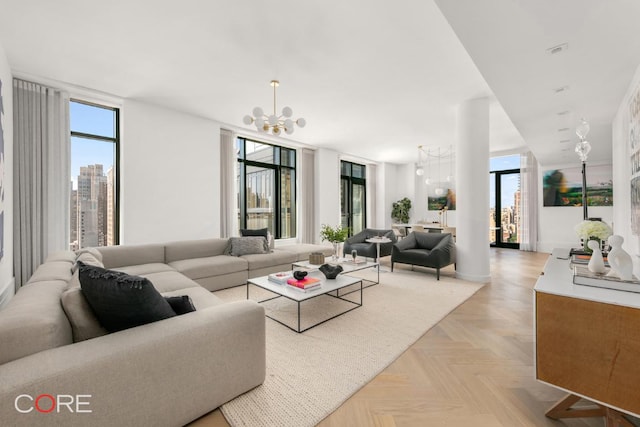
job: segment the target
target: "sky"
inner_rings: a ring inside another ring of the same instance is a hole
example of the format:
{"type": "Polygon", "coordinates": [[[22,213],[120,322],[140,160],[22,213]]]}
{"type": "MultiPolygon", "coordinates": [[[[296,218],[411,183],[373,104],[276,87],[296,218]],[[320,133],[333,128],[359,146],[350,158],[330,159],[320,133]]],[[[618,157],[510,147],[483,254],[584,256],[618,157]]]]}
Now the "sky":
{"type": "MultiPolygon", "coordinates": [[[[502,208],[514,206],[514,194],[520,187],[520,174],[512,174],[510,175],[503,175],[501,185],[501,204],[502,208]]],[[[520,169],[520,155],[513,155],[511,156],[494,157],[490,159],[490,171],[497,171],[513,169],[520,169]]],[[[490,177],[490,207],[495,209],[495,187],[492,174],[490,177]]]]}
{"type": "MultiPolygon", "coordinates": [[[[103,164],[105,173],[113,165],[113,161],[115,157],[114,144],[110,142],[100,141],[75,137],[71,137],[71,179],[76,190],[77,186],[77,178],[81,166],[86,166],[92,164],[103,164]]],[[[114,137],[115,127],[115,115],[113,110],[88,105],[72,101],[70,104],[70,127],[71,131],[79,132],[109,137],[114,137]]]]}

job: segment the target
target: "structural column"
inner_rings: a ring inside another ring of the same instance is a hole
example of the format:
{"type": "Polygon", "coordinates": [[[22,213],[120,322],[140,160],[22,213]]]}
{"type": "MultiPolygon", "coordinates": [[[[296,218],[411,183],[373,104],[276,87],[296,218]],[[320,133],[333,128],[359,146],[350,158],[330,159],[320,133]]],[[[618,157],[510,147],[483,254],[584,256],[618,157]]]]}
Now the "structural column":
{"type": "Polygon", "coordinates": [[[457,183],[456,212],[456,233],[457,265],[456,276],[461,279],[484,283],[490,281],[489,242],[489,98],[479,98],[466,101],[458,107],[457,119],[456,178],[457,183]]]}

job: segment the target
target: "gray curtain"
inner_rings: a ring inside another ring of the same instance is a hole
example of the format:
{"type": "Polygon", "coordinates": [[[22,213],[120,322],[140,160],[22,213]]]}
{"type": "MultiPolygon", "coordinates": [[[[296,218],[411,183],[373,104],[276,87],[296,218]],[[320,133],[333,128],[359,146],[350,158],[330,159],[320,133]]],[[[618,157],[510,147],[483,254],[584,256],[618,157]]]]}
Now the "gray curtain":
{"type": "Polygon", "coordinates": [[[303,148],[299,150],[300,156],[300,160],[299,165],[296,169],[299,175],[299,181],[298,198],[297,203],[299,208],[298,211],[300,216],[298,221],[299,239],[300,243],[314,243],[318,237],[315,227],[314,181],[315,173],[315,151],[310,149],[303,148]]]}
{"type": "Polygon", "coordinates": [[[237,212],[237,201],[236,174],[237,160],[235,150],[235,136],[233,132],[225,129],[221,129],[220,134],[220,237],[225,238],[238,235],[237,212]]]}
{"type": "Polygon", "coordinates": [[[24,284],[50,253],[69,248],[70,196],[71,177],[70,164],[69,98],[67,94],[59,90],[17,79],[13,79],[14,125],[14,267],[16,290],[24,284]]]}
{"type": "Polygon", "coordinates": [[[520,249],[524,251],[537,251],[538,227],[538,171],[537,160],[531,152],[521,153],[521,212],[520,249]]]}

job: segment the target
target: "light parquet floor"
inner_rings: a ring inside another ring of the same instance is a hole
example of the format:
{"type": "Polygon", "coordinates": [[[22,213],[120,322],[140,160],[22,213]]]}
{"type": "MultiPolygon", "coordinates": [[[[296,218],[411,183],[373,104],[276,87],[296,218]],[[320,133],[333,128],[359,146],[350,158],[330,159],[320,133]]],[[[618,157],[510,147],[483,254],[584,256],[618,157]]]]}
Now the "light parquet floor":
{"type": "MultiPolygon", "coordinates": [[[[547,409],[565,394],[534,379],[533,356],[533,287],[548,254],[493,248],[491,252],[491,271],[492,281],[430,330],[386,369],[319,424],[320,427],[364,426],[389,427],[438,426],[492,427],[541,426],[597,427],[604,426],[604,418],[552,420],[544,416],[547,409]]],[[[228,426],[223,416],[217,410],[191,424],[195,426],[228,426]]]]}

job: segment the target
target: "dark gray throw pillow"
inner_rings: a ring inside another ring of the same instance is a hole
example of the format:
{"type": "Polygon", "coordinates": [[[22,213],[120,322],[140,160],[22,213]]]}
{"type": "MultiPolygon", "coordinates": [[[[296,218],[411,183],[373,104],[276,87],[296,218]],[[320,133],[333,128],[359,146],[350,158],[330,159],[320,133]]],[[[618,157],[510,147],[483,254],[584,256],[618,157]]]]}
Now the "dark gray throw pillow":
{"type": "Polygon", "coordinates": [[[164,297],[156,290],[148,279],[142,277],[129,275],[125,273],[87,265],[79,261],[79,278],[83,294],[96,316],[101,325],[109,332],[115,332],[175,316],[176,314],[164,297]]]}
{"type": "Polygon", "coordinates": [[[240,233],[242,237],[249,236],[263,236],[268,242],[268,228],[264,228],[260,229],[240,229],[240,233]]]}
{"type": "Polygon", "coordinates": [[[167,301],[176,314],[176,315],[180,315],[195,311],[197,311],[191,299],[188,295],[179,296],[165,297],[167,301]]]}

